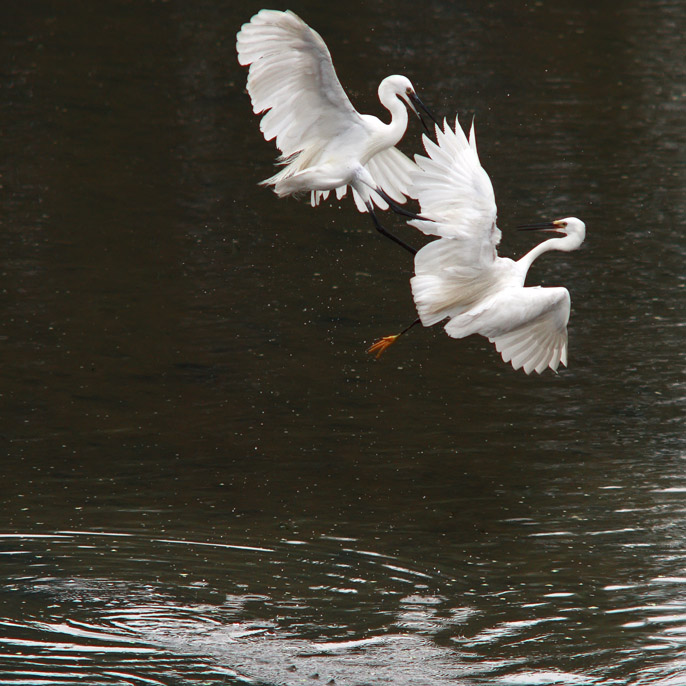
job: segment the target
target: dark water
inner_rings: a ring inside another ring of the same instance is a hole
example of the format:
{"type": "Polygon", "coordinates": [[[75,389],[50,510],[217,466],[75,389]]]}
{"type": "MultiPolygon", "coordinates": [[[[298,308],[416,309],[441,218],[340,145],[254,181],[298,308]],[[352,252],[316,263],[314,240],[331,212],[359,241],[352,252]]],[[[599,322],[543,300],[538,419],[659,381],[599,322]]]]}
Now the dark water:
{"type": "MultiPolygon", "coordinates": [[[[345,3],[296,2],[291,6],[326,38],[342,80],[358,109],[381,115],[375,87],[389,73],[404,72],[439,115],[476,117],[482,161],[495,186],[505,255],[519,256],[533,245],[512,226],[575,214],[587,222],[588,240],[580,252],[542,257],[531,273],[531,283],[568,286],[573,299],[569,370],[530,378],[505,366],[485,339],[451,340],[438,329],[413,331],[377,362],[364,353],[368,343],[409,323],[414,315],[408,284],[412,263],[346,201],[312,209],[304,201],[280,200],[256,184],[271,173],[274,149],[261,139],[234,56],[235,32],[260,6],[251,2],[7,2],[0,4],[0,210],[1,472],[0,551],[5,582],[0,593],[0,683],[16,685],[361,684],[657,684],[686,684],[686,463],[684,358],[686,183],[684,4],[674,1],[581,2],[345,3]]],[[[416,246],[424,239],[392,216],[385,221],[416,246]]],[[[419,152],[420,126],[412,121],[404,148],[419,152]]]]}

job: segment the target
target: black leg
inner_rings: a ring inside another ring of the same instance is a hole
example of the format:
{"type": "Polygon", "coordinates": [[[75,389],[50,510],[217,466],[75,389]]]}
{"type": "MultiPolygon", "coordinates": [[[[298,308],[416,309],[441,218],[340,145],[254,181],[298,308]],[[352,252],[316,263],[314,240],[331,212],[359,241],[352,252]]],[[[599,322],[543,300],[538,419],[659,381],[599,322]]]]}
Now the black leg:
{"type": "Polygon", "coordinates": [[[394,212],[412,219],[417,219],[427,221],[434,221],[410,211],[396,203],[386,192],[377,187],[374,190],[389,206],[394,212]]]}
{"type": "Polygon", "coordinates": [[[417,250],[389,232],[380,223],[374,211],[372,203],[368,201],[367,206],[368,210],[376,229],[383,235],[390,239],[413,255],[416,255],[417,250]]]}
{"type": "Polygon", "coordinates": [[[417,318],[408,326],[397,335],[402,335],[409,331],[412,328],[421,322],[421,318],[417,318]]]}

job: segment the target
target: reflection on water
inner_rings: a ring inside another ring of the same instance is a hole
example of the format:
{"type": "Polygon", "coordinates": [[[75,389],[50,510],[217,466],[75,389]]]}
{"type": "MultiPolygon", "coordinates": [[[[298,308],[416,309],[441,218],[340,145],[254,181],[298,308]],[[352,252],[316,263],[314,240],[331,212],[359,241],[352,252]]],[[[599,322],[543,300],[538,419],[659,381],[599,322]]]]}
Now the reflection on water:
{"type": "MultiPolygon", "coordinates": [[[[221,683],[306,683],[316,675],[331,683],[420,683],[619,684],[634,673],[678,674],[682,659],[675,659],[686,635],[685,577],[665,574],[640,579],[620,564],[611,583],[604,583],[603,569],[585,570],[589,560],[580,560],[576,577],[568,559],[544,576],[536,541],[543,541],[549,563],[556,564],[554,550],[571,548],[575,536],[587,539],[575,548],[592,550],[594,539],[607,539],[619,558],[653,546],[631,528],[621,530],[531,531],[529,551],[540,570],[499,570],[496,560],[473,564],[484,571],[476,589],[468,584],[480,576],[476,570],[459,578],[390,555],[359,549],[355,539],[277,540],[270,547],[150,538],[119,533],[62,532],[42,535],[16,534],[1,537],[7,578],[3,595],[5,608],[23,608],[1,620],[0,658],[9,684],[26,674],[63,684],[74,678],[103,684],[156,683],[205,683],[201,679],[214,679],[221,683]],[[112,557],[117,559],[118,576],[101,576],[112,569],[112,557]]],[[[539,528],[534,519],[501,524],[539,528]]]]}
{"type": "MultiPolygon", "coordinates": [[[[303,0],[292,7],[326,37],[342,80],[360,111],[377,112],[376,84],[389,73],[404,70],[438,114],[478,118],[481,158],[496,188],[504,254],[521,256],[531,239],[511,230],[515,224],[576,214],[588,224],[588,241],[579,253],[537,261],[531,282],[567,286],[572,294],[569,369],[535,379],[511,372],[482,340],[451,341],[439,330],[415,330],[377,363],[363,353],[368,343],[414,317],[408,286],[411,262],[379,238],[348,202],[316,208],[276,197],[256,183],[272,173],[273,146],[263,141],[243,88],[246,73],[235,64],[234,33],[261,6],[245,3],[74,2],[59,6],[9,2],[0,8],[0,46],[5,52],[0,119],[6,153],[0,161],[0,334],[5,362],[1,367],[0,555],[5,583],[0,594],[0,684],[8,684],[454,684],[683,684],[686,605],[683,336],[684,306],[684,179],[683,2],[577,3],[368,3],[354,9],[303,0]]],[[[418,246],[425,239],[388,217],[397,233],[418,246]]],[[[419,126],[413,121],[403,146],[419,151],[419,126]]]]}

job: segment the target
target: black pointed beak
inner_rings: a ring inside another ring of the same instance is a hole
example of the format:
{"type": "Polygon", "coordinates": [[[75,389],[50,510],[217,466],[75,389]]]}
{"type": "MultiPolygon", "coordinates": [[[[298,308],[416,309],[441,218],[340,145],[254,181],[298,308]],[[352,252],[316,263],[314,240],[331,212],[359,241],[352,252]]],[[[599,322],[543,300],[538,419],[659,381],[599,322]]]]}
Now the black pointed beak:
{"type": "Polygon", "coordinates": [[[537,223],[524,225],[520,225],[516,228],[521,231],[559,231],[561,228],[557,222],[544,222],[542,223],[537,223]]]}
{"type": "Polygon", "coordinates": [[[414,91],[408,94],[410,101],[414,106],[414,110],[426,131],[431,134],[431,132],[420,113],[418,108],[421,108],[436,125],[440,126],[440,124],[432,112],[417,95],[414,91]]]}

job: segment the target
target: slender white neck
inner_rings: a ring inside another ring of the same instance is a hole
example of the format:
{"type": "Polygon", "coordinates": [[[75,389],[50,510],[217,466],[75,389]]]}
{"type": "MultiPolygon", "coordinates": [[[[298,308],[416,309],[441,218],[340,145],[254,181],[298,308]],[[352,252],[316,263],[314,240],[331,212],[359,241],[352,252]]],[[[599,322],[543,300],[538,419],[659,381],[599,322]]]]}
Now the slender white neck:
{"type": "Polygon", "coordinates": [[[533,263],[539,256],[551,250],[570,251],[576,250],[581,244],[578,236],[572,235],[567,236],[551,238],[539,244],[517,261],[517,264],[523,272],[523,277],[526,278],[526,274],[533,263]]]}
{"type": "Polygon", "coordinates": [[[391,114],[391,120],[389,124],[384,124],[384,142],[387,143],[387,147],[395,146],[404,135],[408,124],[408,112],[405,104],[395,92],[380,87],[379,92],[379,99],[381,103],[391,114]]]}

